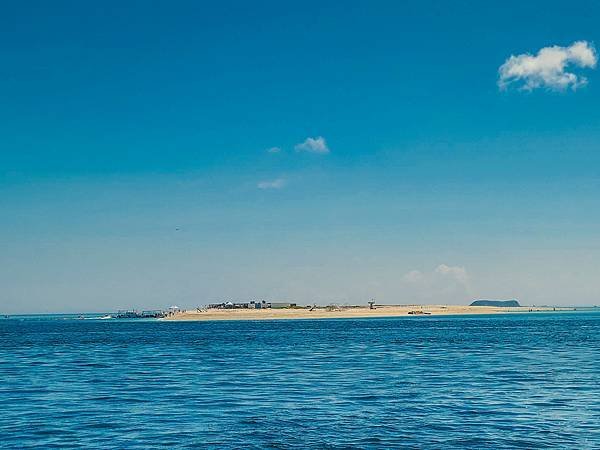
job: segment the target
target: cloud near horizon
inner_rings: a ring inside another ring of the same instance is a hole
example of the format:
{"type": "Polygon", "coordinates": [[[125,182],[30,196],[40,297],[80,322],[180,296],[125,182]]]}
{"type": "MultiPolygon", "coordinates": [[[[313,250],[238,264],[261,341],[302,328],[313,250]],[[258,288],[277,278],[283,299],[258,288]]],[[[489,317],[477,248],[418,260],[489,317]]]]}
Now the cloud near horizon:
{"type": "Polygon", "coordinates": [[[469,276],[466,269],[460,266],[450,266],[446,264],[440,264],[432,272],[422,272],[418,270],[412,270],[406,273],[402,276],[402,280],[406,294],[416,301],[434,303],[463,303],[472,297],[472,291],[469,276]]]}
{"type": "Polygon", "coordinates": [[[469,282],[468,277],[467,271],[464,267],[456,266],[449,266],[445,264],[441,264],[435,269],[435,273],[445,276],[450,277],[467,287],[469,282]]]}
{"type": "Polygon", "coordinates": [[[297,152],[305,152],[323,154],[328,154],[330,151],[324,138],[320,136],[315,138],[308,137],[304,142],[298,144],[294,147],[297,152]]]}
{"type": "Polygon", "coordinates": [[[272,189],[280,189],[286,186],[287,182],[284,178],[276,178],[278,179],[261,181],[257,184],[257,188],[265,190],[272,189]]]}
{"type": "Polygon", "coordinates": [[[274,153],[279,153],[283,150],[280,147],[274,146],[275,147],[271,147],[266,150],[268,152],[266,153],[276,154],[274,153]]]}
{"type": "Polygon", "coordinates": [[[403,282],[404,281],[410,283],[417,283],[423,280],[425,278],[424,277],[423,273],[418,270],[412,270],[408,272],[402,277],[403,282]]]}
{"type": "Polygon", "coordinates": [[[587,84],[587,78],[565,70],[570,66],[585,68],[595,68],[597,63],[597,53],[593,45],[586,41],[578,41],[567,47],[551,46],[542,48],[534,55],[528,53],[517,55],[511,55],[498,70],[499,74],[498,85],[500,89],[504,90],[513,85],[518,85],[520,90],[526,90],[530,91],[539,88],[546,88],[552,90],[564,90],[568,88],[574,90],[587,84]]]}

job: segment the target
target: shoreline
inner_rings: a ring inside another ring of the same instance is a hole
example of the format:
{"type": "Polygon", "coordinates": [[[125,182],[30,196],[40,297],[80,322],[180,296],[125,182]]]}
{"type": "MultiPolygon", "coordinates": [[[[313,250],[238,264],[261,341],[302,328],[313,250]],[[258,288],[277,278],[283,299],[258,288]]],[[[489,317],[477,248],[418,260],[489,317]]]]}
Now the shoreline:
{"type": "Polygon", "coordinates": [[[558,312],[577,311],[577,307],[532,307],[528,306],[512,307],[474,306],[452,305],[377,305],[374,309],[364,306],[357,306],[333,308],[321,307],[311,310],[307,308],[261,309],[212,309],[188,311],[183,311],[158,320],[171,321],[211,321],[234,320],[286,320],[303,319],[370,318],[417,317],[461,315],[510,314],[541,312],[558,312]]]}

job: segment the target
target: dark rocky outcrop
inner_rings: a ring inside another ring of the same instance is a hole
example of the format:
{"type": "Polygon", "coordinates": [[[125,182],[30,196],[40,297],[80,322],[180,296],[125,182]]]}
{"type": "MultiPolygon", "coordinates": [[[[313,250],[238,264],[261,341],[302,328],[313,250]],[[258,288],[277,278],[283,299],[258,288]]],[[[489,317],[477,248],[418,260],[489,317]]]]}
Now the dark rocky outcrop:
{"type": "Polygon", "coordinates": [[[477,300],[471,303],[470,306],[482,306],[503,307],[520,307],[519,302],[515,299],[511,300],[477,300]]]}

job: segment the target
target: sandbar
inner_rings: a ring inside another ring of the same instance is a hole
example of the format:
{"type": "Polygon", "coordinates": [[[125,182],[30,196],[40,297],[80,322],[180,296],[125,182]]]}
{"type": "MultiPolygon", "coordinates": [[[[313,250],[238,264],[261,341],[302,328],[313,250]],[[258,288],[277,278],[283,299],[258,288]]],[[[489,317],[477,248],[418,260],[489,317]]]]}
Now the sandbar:
{"type": "Polygon", "coordinates": [[[160,320],[179,321],[208,321],[231,320],[279,320],[302,319],[368,318],[387,317],[425,317],[445,315],[465,315],[515,313],[572,311],[576,308],[568,307],[533,307],[527,306],[511,307],[466,306],[460,305],[377,305],[373,310],[366,306],[318,307],[312,310],[306,307],[275,309],[206,309],[182,311],[160,320]]]}

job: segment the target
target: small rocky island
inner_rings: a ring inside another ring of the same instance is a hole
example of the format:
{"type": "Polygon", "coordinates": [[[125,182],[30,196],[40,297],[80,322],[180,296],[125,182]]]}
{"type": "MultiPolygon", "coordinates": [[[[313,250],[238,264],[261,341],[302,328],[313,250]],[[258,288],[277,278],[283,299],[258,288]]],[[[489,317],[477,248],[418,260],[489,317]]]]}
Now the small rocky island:
{"type": "Polygon", "coordinates": [[[508,300],[488,300],[482,299],[471,302],[470,306],[478,306],[499,307],[520,307],[519,303],[516,299],[508,300]]]}

